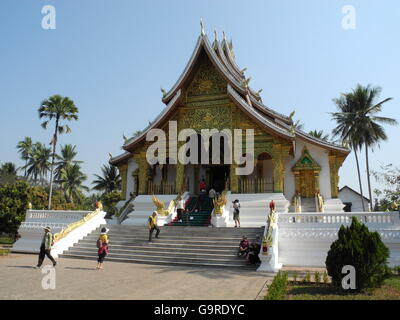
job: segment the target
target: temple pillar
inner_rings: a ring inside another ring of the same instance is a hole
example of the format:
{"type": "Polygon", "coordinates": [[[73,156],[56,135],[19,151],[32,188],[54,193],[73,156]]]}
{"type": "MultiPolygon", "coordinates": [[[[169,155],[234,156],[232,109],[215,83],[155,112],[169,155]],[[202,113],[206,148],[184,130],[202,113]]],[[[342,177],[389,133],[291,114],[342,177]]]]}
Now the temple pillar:
{"type": "Polygon", "coordinates": [[[295,194],[300,194],[301,186],[301,180],[300,173],[301,172],[297,171],[292,172],[294,173],[295,181],[295,194]]]}
{"type": "Polygon", "coordinates": [[[184,166],[179,160],[178,163],[176,165],[176,179],[175,192],[179,194],[183,194],[184,190],[184,166]]]}
{"type": "Polygon", "coordinates": [[[272,160],[274,168],[273,170],[274,182],[273,180],[274,186],[273,191],[276,193],[283,193],[284,189],[284,163],[289,153],[290,147],[286,146],[282,146],[282,144],[274,144],[272,147],[272,160]]]}
{"type": "Polygon", "coordinates": [[[141,152],[135,159],[138,164],[139,170],[138,181],[139,183],[138,194],[142,195],[147,193],[148,180],[148,176],[149,166],[146,158],[146,154],[145,152],[141,152]]]}
{"type": "Polygon", "coordinates": [[[319,171],[314,171],[314,175],[315,187],[315,192],[320,193],[320,189],[319,176],[319,171]]]}
{"type": "Polygon", "coordinates": [[[232,163],[230,166],[230,191],[233,193],[238,193],[239,191],[239,180],[237,175],[236,174],[237,163],[232,163]]]}
{"type": "Polygon", "coordinates": [[[137,168],[132,174],[134,181],[134,185],[133,194],[137,196],[138,194],[139,177],[139,171],[137,168]]]}
{"type": "Polygon", "coordinates": [[[128,166],[126,163],[118,166],[119,173],[121,177],[121,200],[126,200],[127,181],[127,178],[128,166]]]}
{"type": "Polygon", "coordinates": [[[334,198],[338,198],[338,194],[339,176],[339,170],[345,158],[340,156],[331,154],[330,156],[329,154],[330,177],[331,191],[331,197],[334,198]]]}

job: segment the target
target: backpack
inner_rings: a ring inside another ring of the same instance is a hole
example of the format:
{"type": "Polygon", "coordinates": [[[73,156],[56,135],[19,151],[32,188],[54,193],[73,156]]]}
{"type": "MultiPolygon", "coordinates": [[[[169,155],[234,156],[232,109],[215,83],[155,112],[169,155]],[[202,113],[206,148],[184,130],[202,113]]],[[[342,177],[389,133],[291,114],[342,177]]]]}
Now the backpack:
{"type": "Polygon", "coordinates": [[[96,244],[97,248],[101,248],[102,246],[102,242],[100,238],[98,240],[97,238],[96,244]]]}
{"type": "Polygon", "coordinates": [[[54,235],[52,233],[51,236],[51,247],[53,247],[55,243],[54,239],[54,235]]]}

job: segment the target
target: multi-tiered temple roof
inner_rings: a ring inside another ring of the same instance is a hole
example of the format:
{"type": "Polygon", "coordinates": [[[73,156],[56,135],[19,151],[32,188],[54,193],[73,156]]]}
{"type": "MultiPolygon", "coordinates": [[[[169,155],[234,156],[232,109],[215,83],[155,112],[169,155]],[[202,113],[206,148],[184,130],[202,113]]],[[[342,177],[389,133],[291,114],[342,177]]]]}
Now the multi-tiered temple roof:
{"type": "Polygon", "coordinates": [[[225,34],[223,40],[219,41],[216,33],[215,40],[211,43],[203,31],[198,39],[193,52],[183,72],[177,81],[168,92],[164,91],[162,102],[167,105],[158,116],[139,136],[126,140],[122,148],[127,152],[111,159],[110,163],[115,165],[129,158],[134,150],[145,141],[146,135],[149,130],[153,128],[160,128],[176,110],[183,99],[185,91],[192,80],[201,56],[205,54],[213,66],[226,82],[226,93],[230,100],[255,122],[269,133],[292,142],[297,138],[318,146],[338,154],[347,155],[350,151],[349,149],[314,137],[298,129],[294,126],[291,118],[280,113],[264,105],[259,92],[252,90],[249,86],[250,79],[247,79],[244,74],[245,69],[241,69],[235,62],[235,56],[232,47],[232,43],[227,41],[225,34]]]}

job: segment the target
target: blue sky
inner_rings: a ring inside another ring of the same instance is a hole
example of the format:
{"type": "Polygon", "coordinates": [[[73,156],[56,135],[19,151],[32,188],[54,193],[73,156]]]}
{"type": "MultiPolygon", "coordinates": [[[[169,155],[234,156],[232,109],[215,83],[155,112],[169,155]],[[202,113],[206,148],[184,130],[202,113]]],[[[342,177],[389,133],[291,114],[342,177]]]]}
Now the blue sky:
{"type": "MultiPolygon", "coordinates": [[[[76,144],[80,160],[84,161],[83,170],[89,177],[87,185],[93,180],[93,176],[108,159],[108,154],[117,155],[123,142],[122,135],[130,136],[134,131],[141,129],[162,110],[160,86],[168,90],[175,82],[189,59],[200,31],[199,20],[203,17],[206,32],[212,40],[215,27],[222,38],[222,30],[232,39],[237,62],[242,68],[247,67],[246,75],[252,77],[251,86],[255,89],[263,88],[262,98],[265,104],[284,114],[296,109],[296,118],[304,122],[307,131],[315,129],[330,132],[334,126],[328,114],[336,109],[331,99],[354,87],[358,83],[382,86],[382,98],[395,97],[385,105],[383,115],[400,119],[400,63],[400,2],[393,0],[374,1],[370,0],[278,0],[240,1],[210,0],[204,1],[174,0],[144,1],[122,0],[116,1],[94,0],[1,0],[0,8],[0,163],[10,161],[23,165],[14,146],[27,135],[36,141],[50,142],[51,131],[41,129],[37,109],[43,99],[57,93],[72,98],[81,112],[79,122],[71,123],[72,133],[60,137],[61,144],[76,144]],[[56,10],[56,30],[45,30],[41,28],[42,8],[46,5],[53,5],[56,10]],[[351,4],[356,10],[356,30],[342,29],[342,8],[351,4]]],[[[371,155],[371,169],[379,169],[379,164],[392,163],[399,165],[399,147],[400,127],[387,127],[388,140],[371,155]]],[[[351,153],[342,168],[340,184],[358,188],[354,157],[351,153]]]]}

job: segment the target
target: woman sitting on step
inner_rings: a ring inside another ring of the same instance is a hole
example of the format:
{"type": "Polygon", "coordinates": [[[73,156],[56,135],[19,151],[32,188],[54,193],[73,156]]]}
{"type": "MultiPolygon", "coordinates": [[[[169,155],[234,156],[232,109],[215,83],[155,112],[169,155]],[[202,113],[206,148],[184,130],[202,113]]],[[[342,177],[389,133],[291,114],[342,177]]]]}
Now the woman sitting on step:
{"type": "Polygon", "coordinates": [[[249,241],[248,241],[246,236],[243,236],[243,237],[239,245],[238,254],[238,256],[242,256],[247,257],[247,255],[249,251],[249,241]]]}

